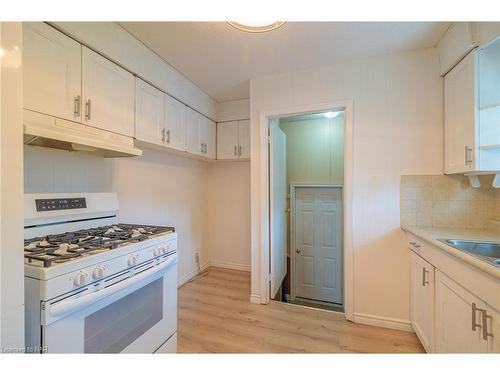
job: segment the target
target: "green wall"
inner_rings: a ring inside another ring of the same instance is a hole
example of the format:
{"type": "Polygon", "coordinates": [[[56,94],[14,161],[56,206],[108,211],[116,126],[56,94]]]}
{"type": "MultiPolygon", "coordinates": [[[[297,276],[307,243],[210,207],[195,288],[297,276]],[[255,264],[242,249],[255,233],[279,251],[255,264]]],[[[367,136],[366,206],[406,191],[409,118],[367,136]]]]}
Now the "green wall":
{"type": "Polygon", "coordinates": [[[325,118],[309,119],[293,119],[280,120],[280,127],[286,135],[287,167],[287,184],[288,190],[290,182],[308,183],[343,184],[343,159],[344,115],[340,115],[332,119],[325,118]]]}

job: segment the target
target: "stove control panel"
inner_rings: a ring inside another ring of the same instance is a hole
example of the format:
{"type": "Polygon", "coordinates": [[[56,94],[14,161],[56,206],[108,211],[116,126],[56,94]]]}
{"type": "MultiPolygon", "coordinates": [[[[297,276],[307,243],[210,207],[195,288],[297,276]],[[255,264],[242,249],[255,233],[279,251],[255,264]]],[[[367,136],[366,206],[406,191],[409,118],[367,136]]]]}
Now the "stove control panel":
{"type": "Polygon", "coordinates": [[[85,198],[58,198],[54,199],[35,199],[36,208],[37,212],[50,211],[60,210],[75,209],[85,208],[87,207],[85,198]]]}

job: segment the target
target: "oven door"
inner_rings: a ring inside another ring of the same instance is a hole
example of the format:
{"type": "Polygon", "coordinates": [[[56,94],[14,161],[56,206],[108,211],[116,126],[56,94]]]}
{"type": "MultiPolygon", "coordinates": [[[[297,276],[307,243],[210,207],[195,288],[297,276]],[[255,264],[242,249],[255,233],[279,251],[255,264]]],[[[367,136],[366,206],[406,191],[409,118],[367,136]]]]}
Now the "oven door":
{"type": "Polygon", "coordinates": [[[177,254],[173,254],[164,260],[131,276],[80,297],[63,299],[52,303],[46,303],[42,327],[42,344],[48,353],[116,353],[120,352],[141,353],[152,353],[176,332],[177,320],[177,254]]]}

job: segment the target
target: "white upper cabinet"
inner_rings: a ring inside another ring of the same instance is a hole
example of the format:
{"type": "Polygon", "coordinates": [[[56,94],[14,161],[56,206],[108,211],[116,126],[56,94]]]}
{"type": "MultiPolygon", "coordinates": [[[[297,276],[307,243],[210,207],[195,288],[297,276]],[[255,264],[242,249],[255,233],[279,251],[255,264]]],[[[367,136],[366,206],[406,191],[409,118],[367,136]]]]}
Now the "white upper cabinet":
{"type": "Polygon", "coordinates": [[[74,121],[81,121],[81,45],[53,28],[44,23],[23,23],[23,104],[24,108],[61,118],[74,121]]]}
{"type": "Polygon", "coordinates": [[[438,43],[437,47],[439,54],[440,69],[441,75],[445,74],[451,69],[471,50],[478,45],[474,33],[472,22],[457,22],[450,26],[449,28],[438,43]]]}
{"type": "Polygon", "coordinates": [[[221,160],[226,159],[238,159],[238,121],[230,121],[217,124],[217,159],[221,160]]]}
{"type": "Polygon", "coordinates": [[[186,125],[186,112],[187,108],[184,104],[166,94],[164,96],[165,118],[164,124],[166,141],[165,140],[167,146],[180,151],[186,151],[186,136],[187,132],[186,125]]]}
{"type": "Polygon", "coordinates": [[[239,159],[246,159],[250,158],[250,120],[242,120],[238,122],[238,127],[239,131],[238,135],[239,141],[239,159]]]}
{"type": "Polygon", "coordinates": [[[434,281],[435,271],[434,267],[412,251],[411,254],[411,277],[410,292],[411,322],[414,330],[421,342],[427,352],[434,352],[434,281]]]}
{"type": "Polygon", "coordinates": [[[445,173],[461,173],[468,172],[474,169],[475,121],[475,82],[476,56],[475,52],[472,52],[446,75],[444,80],[445,90],[445,173]]]}
{"type": "Polygon", "coordinates": [[[250,156],[250,124],[249,120],[241,120],[239,121],[232,121],[220,123],[217,126],[217,159],[221,160],[225,160],[248,159],[250,156]]]}
{"type": "Polygon", "coordinates": [[[135,84],[134,76],[117,65],[98,54],[85,47],[82,47],[82,88],[83,110],[83,122],[89,125],[116,133],[132,137],[134,136],[134,88],[135,84]]]}
{"type": "Polygon", "coordinates": [[[215,159],[216,147],[216,126],[214,122],[190,108],[186,108],[186,119],[185,123],[186,131],[186,151],[190,153],[212,159],[215,159]]]}
{"type": "Polygon", "coordinates": [[[215,159],[216,155],[216,123],[213,121],[201,115],[201,126],[200,131],[202,147],[202,155],[211,159],[215,159]]]}
{"type": "Polygon", "coordinates": [[[163,145],[165,137],[164,122],[164,93],[138,78],[136,78],[135,115],[135,135],[136,139],[142,141],[159,145],[163,145]]]}
{"type": "Polygon", "coordinates": [[[497,40],[483,47],[472,51],[445,76],[445,173],[450,174],[456,173],[489,172],[500,171],[500,107],[500,39],[497,40]]]}
{"type": "Polygon", "coordinates": [[[200,135],[201,125],[201,115],[196,112],[190,108],[186,108],[186,119],[185,123],[186,129],[186,151],[193,154],[198,155],[204,155],[201,150],[203,149],[200,135]]]}

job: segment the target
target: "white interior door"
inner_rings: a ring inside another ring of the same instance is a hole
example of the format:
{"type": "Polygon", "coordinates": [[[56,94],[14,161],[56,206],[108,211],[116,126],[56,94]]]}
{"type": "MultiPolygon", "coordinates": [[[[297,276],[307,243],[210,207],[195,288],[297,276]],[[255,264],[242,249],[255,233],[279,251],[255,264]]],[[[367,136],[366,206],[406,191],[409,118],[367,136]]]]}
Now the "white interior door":
{"type": "Polygon", "coordinates": [[[270,120],[270,127],[271,138],[270,149],[270,250],[271,272],[271,298],[274,298],[286,274],[287,255],[286,252],[286,223],[285,219],[286,199],[286,134],[279,128],[277,120],[270,120]]]}
{"type": "Polygon", "coordinates": [[[343,304],[342,275],[343,266],[342,255],[342,192],[340,187],[297,187],[295,195],[295,241],[296,249],[293,249],[295,258],[295,295],[298,297],[343,304]]]}

